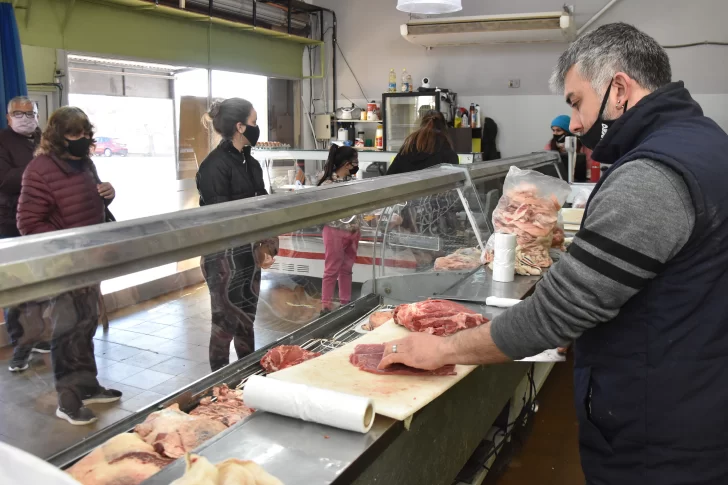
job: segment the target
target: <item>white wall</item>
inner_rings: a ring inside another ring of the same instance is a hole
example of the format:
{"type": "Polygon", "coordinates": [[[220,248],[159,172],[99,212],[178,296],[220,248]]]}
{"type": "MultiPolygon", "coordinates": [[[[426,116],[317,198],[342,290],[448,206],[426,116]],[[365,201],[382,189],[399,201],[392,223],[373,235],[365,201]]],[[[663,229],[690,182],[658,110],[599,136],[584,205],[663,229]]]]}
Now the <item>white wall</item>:
{"type": "MultiPolygon", "coordinates": [[[[499,124],[499,148],[505,157],[541,149],[549,137],[549,123],[556,115],[568,112],[562,100],[549,92],[548,83],[550,72],[566,44],[491,45],[438,48],[428,51],[405,40],[399,35],[399,25],[407,21],[408,15],[396,10],[396,0],[316,0],[317,4],[337,12],[339,44],[369,99],[379,99],[386,89],[388,70],[393,67],[399,73],[405,66],[416,81],[427,75],[439,86],[458,92],[460,105],[478,102],[485,113],[499,124]],[[520,78],[520,89],[508,89],[508,79],[520,78]]],[[[666,45],[705,41],[728,41],[728,32],[722,24],[728,16],[728,1],[724,0],[621,0],[593,26],[618,21],[632,23],[666,45]]],[[[728,130],[728,47],[701,46],[690,48],[669,50],[675,80],[683,80],[708,113],[728,130]]],[[[563,0],[463,0],[462,16],[559,10],[563,0]]],[[[365,98],[340,55],[337,68],[339,106],[347,102],[342,94],[359,103],[365,98]]],[[[565,3],[575,5],[579,27],[605,5],[608,0],[569,0],[565,3]]],[[[316,83],[314,98],[321,93],[322,85],[316,83]]],[[[330,64],[331,55],[330,46],[325,59],[330,64]]],[[[304,97],[308,97],[308,87],[304,86],[304,97]]],[[[323,111],[323,106],[319,103],[316,111],[323,111]]],[[[328,94],[332,90],[329,79],[328,94]]]]}

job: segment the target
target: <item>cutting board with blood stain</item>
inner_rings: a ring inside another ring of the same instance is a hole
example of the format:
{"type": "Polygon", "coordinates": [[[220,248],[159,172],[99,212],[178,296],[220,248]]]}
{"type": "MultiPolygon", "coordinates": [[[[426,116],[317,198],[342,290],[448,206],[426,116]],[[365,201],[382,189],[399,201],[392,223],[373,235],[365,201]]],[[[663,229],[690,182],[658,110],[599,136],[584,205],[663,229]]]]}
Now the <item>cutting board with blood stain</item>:
{"type": "Polygon", "coordinates": [[[374,401],[376,413],[398,420],[404,420],[442,394],[477,367],[459,365],[455,367],[456,375],[434,376],[384,375],[368,373],[351,364],[349,358],[358,344],[378,344],[406,337],[411,332],[390,320],[381,326],[344,346],[297,365],[268,375],[272,378],[350,394],[369,397],[374,401]]]}

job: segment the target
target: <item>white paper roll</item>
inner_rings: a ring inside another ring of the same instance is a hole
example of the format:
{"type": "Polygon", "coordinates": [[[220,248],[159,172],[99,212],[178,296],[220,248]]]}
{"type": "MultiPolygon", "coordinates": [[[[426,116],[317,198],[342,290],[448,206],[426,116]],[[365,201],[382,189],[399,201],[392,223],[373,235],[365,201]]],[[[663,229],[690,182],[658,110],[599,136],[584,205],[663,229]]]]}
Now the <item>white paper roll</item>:
{"type": "Polygon", "coordinates": [[[368,432],[372,425],[375,417],[374,405],[371,399],[284,381],[253,375],[248,379],[244,389],[244,398],[246,405],[255,409],[322,424],[342,429],[364,433],[368,432]]]}
{"type": "Polygon", "coordinates": [[[515,258],[516,236],[513,234],[496,233],[494,239],[493,281],[504,282],[510,282],[514,281],[515,271],[515,258]]]}
{"type": "Polygon", "coordinates": [[[508,308],[513,306],[521,302],[521,300],[491,296],[486,298],[486,305],[491,306],[504,308],[508,308]]]}

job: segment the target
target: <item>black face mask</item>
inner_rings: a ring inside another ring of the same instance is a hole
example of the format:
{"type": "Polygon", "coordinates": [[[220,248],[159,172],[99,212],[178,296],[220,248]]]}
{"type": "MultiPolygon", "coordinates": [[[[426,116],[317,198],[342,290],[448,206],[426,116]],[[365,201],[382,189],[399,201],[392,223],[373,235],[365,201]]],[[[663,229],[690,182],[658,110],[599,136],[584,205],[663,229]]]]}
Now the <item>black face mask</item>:
{"type": "Polygon", "coordinates": [[[77,140],[71,140],[65,139],[68,144],[67,150],[72,156],[81,158],[88,157],[91,144],[92,140],[88,138],[83,137],[77,140]]]}
{"type": "MultiPolygon", "coordinates": [[[[608,120],[603,119],[604,113],[611,89],[611,80],[602,102],[598,117],[590,129],[579,137],[584,147],[593,150],[606,134],[608,130],[616,121],[616,119],[608,120]]],[[[624,111],[627,111],[627,102],[625,102],[624,111]]]]}
{"type": "Polygon", "coordinates": [[[359,168],[358,166],[354,166],[349,170],[349,174],[352,176],[353,176],[358,172],[359,168]]]}
{"type": "Polygon", "coordinates": [[[565,134],[559,135],[554,134],[552,138],[554,143],[559,144],[563,144],[565,141],[566,136],[565,134]]]}
{"type": "Polygon", "coordinates": [[[256,126],[245,125],[246,129],[243,134],[247,139],[250,143],[251,146],[255,146],[260,136],[260,127],[256,126]]]}

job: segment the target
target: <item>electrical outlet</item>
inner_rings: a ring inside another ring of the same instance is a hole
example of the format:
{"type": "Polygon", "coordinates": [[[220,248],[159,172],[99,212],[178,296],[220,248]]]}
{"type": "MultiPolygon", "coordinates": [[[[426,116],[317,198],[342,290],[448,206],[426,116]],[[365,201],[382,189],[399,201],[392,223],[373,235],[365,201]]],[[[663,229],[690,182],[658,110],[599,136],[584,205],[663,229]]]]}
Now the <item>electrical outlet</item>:
{"type": "Polygon", "coordinates": [[[509,81],[509,88],[520,88],[520,79],[512,79],[510,80],[509,81]]]}

